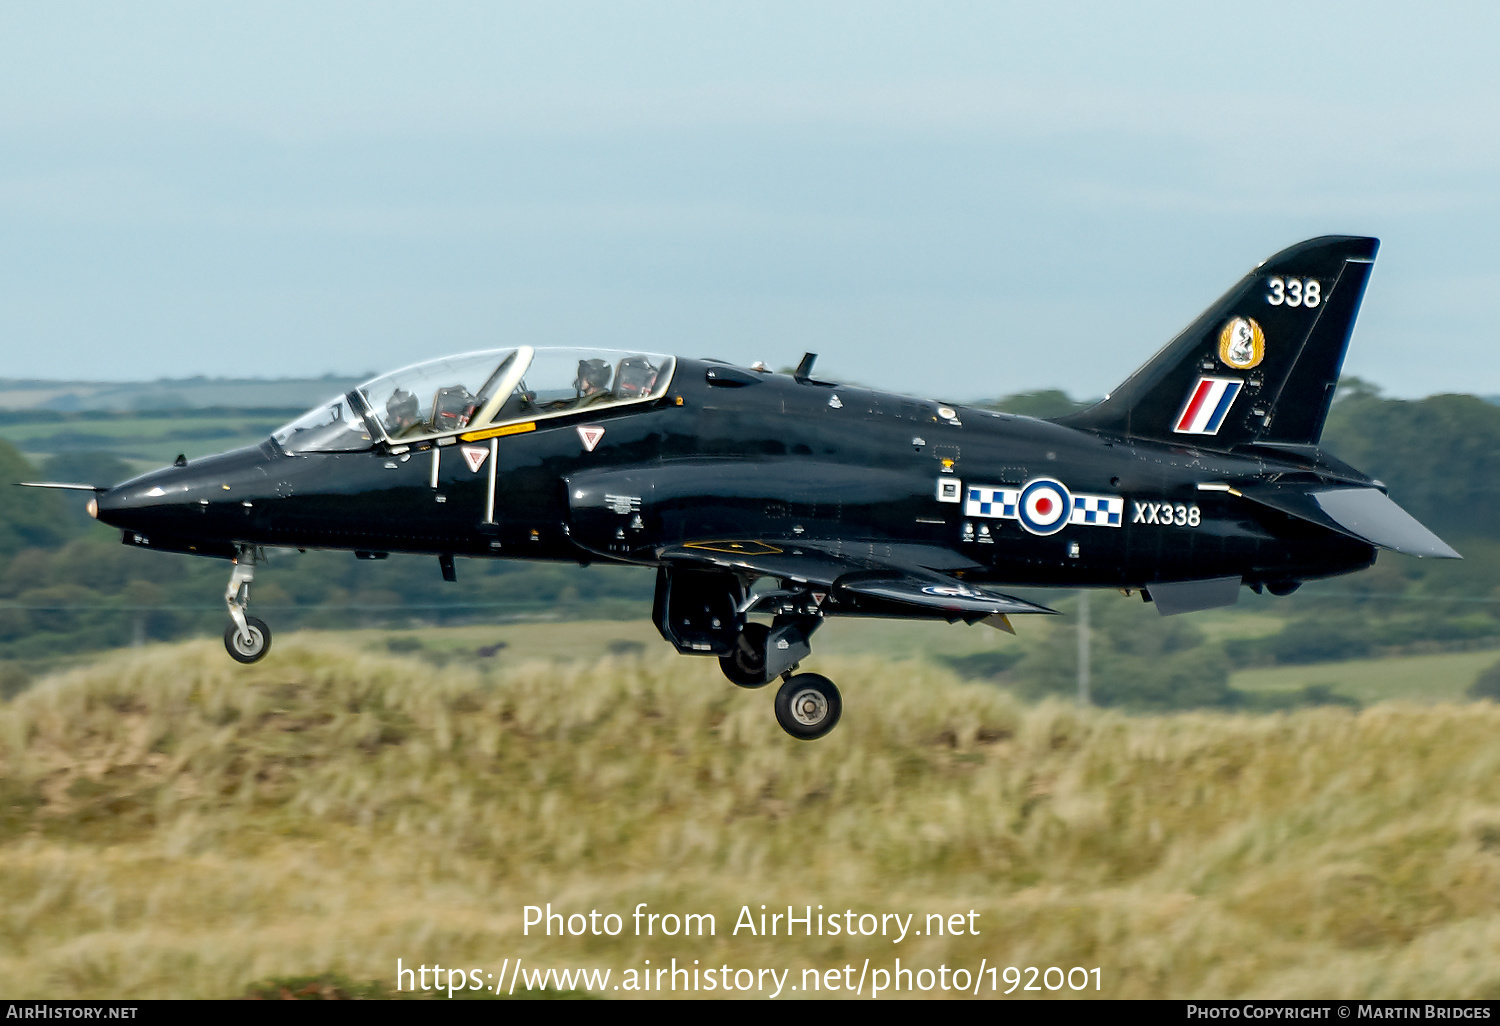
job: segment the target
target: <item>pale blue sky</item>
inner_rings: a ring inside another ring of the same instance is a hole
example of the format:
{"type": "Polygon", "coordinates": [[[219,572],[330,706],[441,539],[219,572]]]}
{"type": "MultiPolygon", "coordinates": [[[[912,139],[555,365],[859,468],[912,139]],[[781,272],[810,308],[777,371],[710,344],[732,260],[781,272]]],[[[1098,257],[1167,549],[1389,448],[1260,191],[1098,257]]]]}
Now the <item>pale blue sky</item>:
{"type": "Polygon", "coordinates": [[[136,377],[374,372],[427,355],[509,344],[592,344],[792,364],[804,349],[821,352],[820,370],[888,387],[960,399],[1056,385],[1082,395],[1105,392],[1254,263],[1292,241],[1329,231],[1378,235],[1384,241],[1347,368],[1403,396],[1457,390],[1500,393],[1492,303],[1500,280],[1495,238],[1500,196],[1500,5],[1136,4],[794,3],[50,4],[0,2],[0,377],[136,377]]]}

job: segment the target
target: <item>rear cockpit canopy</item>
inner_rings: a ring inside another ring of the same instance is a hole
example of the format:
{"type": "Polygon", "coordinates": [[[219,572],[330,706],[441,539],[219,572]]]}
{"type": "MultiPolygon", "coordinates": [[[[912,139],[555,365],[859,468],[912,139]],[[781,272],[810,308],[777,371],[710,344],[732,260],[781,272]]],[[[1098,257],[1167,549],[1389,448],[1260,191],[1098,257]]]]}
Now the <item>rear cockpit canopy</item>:
{"type": "Polygon", "coordinates": [[[625,351],[518,347],[439,358],[380,376],[318,407],[273,433],[274,441],[287,453],[363,451],[382,441],[398,445],[449,434],[651,401],[662,397],[670,382],[675,360],[670,356],[625,351]]]}

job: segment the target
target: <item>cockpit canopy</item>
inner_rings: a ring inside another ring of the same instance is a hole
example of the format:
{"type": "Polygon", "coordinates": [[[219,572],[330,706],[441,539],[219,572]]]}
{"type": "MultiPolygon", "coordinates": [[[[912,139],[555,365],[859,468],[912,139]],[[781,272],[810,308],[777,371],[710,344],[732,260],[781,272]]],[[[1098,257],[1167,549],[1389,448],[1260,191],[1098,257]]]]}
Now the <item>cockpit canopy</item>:
{"type": "Polygon", "coordinates": [[[362,451],[381,441],[398,444],[457,432],[650,401],[662,397],[670,383],[675,361],[669,356],[625,351],[521,348],[485,351],[431,360],[378,377],[296,419],[272,434],[277,444],[287,452],[362,451]]]}

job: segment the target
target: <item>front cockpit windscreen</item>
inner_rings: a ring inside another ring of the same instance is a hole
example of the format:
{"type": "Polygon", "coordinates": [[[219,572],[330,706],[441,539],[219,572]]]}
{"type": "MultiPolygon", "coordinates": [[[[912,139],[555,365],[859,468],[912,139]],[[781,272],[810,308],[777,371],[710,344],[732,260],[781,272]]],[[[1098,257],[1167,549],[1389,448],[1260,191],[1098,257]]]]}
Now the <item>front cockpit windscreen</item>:
{"type": "Polygon", "coordinates": [[[371,448],[374,443],[368,423],[361,413],[351,405],[350,397],[346,395],[332,400],[305,414],[274,432],[272,436],[284,451],[291,453],[314,452],[346,452],[361,451],[371,448]]]}
{"type": "Polygon", "coordinates": [[[675,364],[671,356],[623,351],[518,347],[452,356],[414,365],[371,380],[348,397],[335,400],[307,414],[276,432],[273,437],[288,452],[360,450],[373,445],[365,416],[350,406],[350,398],[368,407],[368,420],[394,443],[522,421],[537,420],[661,398],[668,387],[675,364]]]}

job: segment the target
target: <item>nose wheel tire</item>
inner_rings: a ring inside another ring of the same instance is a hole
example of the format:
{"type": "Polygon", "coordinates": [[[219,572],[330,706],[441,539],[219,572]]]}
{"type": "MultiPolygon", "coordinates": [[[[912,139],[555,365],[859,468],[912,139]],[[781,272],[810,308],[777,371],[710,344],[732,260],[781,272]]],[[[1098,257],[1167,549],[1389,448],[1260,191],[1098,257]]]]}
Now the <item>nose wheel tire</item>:
{"type": "Polygon", "coordinates": [[[727,679],[738,686],[751,689],[763,687],[768,681],[765,673],[767,640],[769,636],[769,628],[764,624],[749,622],[736,639],[733,653],[719,658],[721,669],[727,679]]]}
{"type": "Polygon", "coordinates": [[[271,643],[271,632],[266,623],[258,618],[246,615],[246,633],[242,635],[233,621],[229,623],[224,635],[225,646],[230,656],[239,662],[247,664],[257,662],[268,653],[271,643]]]}
{"type": "Polygon", "coordinates": [[[814,740],[827,734],[838,724],[842,710],[841,694],[831,680],[819,674],[797,674],[787,679],[778,690],[775,702],[775,712],[778,723],[790,735],[801,740],[814,740]]]}

